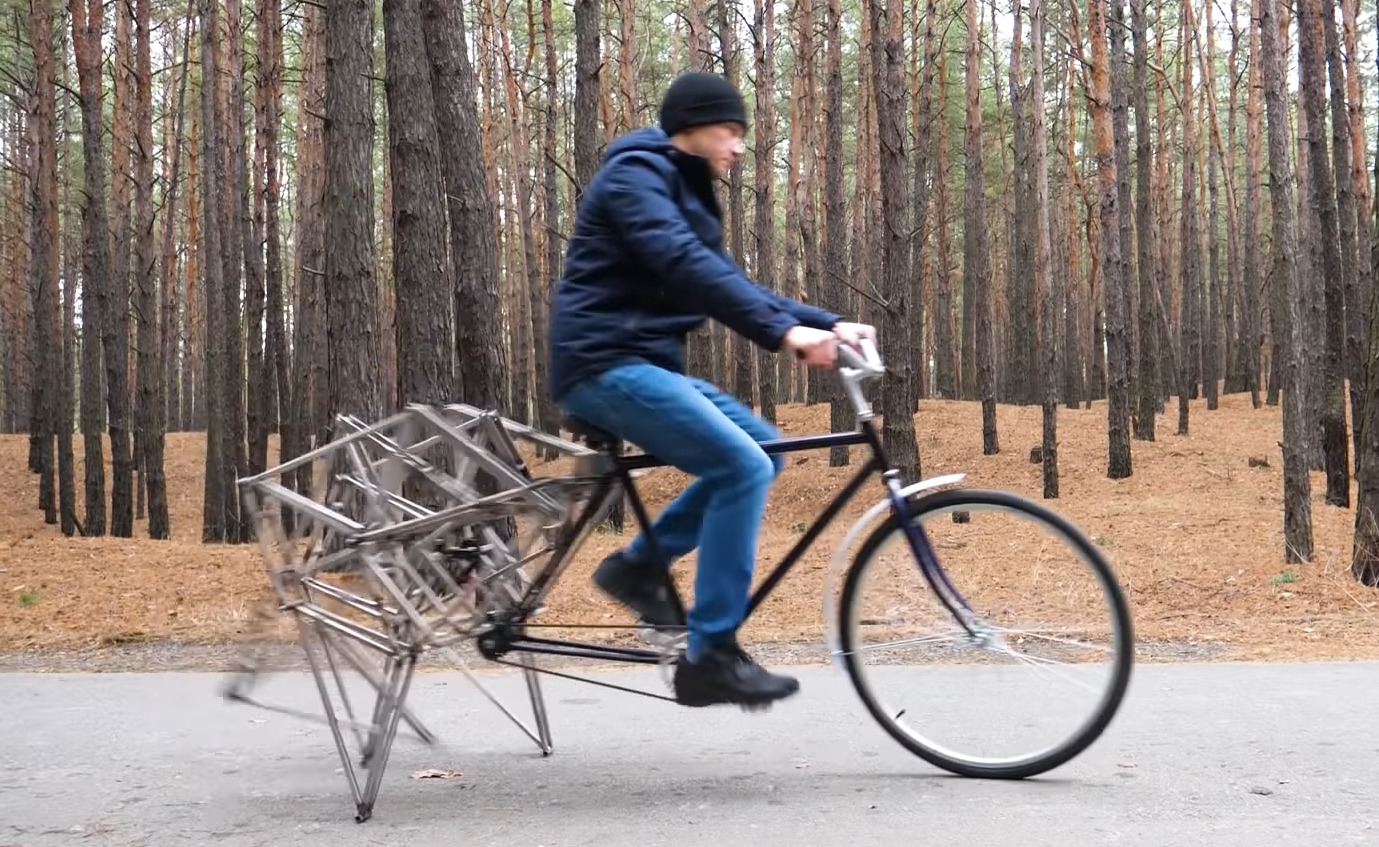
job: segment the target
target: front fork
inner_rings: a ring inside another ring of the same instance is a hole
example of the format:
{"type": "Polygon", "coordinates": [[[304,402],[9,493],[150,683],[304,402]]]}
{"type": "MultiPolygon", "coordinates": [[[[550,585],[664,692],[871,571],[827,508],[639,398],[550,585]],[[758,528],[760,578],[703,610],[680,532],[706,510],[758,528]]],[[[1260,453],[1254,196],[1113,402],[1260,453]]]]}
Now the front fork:
{"type": "Polygon", "coordinates": [[[900,483],[898,470],[892,468],[883,473],[892,512],[902,527],[920,571],[940,601],[969,636],[975,639],[981,637],[976,630],[975,616],[966,600],[949,579],[939,564],[933,548],[923,528],[909,518],[906,495],[900,483]]]}

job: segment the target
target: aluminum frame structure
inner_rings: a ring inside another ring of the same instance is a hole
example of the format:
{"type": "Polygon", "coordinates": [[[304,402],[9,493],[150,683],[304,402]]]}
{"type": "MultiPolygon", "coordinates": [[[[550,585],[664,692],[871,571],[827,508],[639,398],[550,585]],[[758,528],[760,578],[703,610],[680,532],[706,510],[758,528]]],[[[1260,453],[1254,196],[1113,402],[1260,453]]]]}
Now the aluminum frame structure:
{"type": "MultiPolygon", "coordinates": [[[[532,713],[530,725],[492,693],[471,670],[457,646],[472,639],[526,594],[532,575],[549,567],[549,552],[561,549],[572,515],[585,506],[580,477],[533,479],[517,447],[518,440],[588,465],[601,457],[593,450],[463,403],[439,407],[414,404],[374,424],[340,415],[335,439],[297,458],[238,482],[243,506],[253,517],[258,541],[279,611],[293,619],[360,821],[371,818],[392,748],[404,722],[414,738],[431,745],[437,739],[405,705],[419,660],[429,652],[442,652],[460,667],[470,682],[548,756],[554,747],[534,657],[520,660],[532,713]],[[357,710],[347,680],[352,672],[372,704],[357,710]]],[[[251,649],[228,677],[222,693],[227,699],[318,721],[323,719],[303,710],[270,704],[254,694],[272,668],[251,649]]]]}

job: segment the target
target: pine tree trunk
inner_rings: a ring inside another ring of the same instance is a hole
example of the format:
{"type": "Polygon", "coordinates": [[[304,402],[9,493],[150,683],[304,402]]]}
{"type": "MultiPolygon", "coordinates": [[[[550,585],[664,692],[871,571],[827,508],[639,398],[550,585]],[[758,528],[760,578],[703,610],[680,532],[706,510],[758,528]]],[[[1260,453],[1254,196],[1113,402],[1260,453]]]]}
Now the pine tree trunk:
{"type": "MultiPolygon", "coordinates": [[[[797,201],[799,205],[803,268],[803,293],[805,301],[818,305],[822,304],[822,288],[824,272],[818,216],[820,184],[818,175],[823,166],[821,159],[823,123],[819,116],[819,89],[816,58],[818,54],[814,8],[815,0],[797,0],[794,52],[797,59],[801,93],[800,111],[801,129],[800,178],[797,190],[797,201]]],[[[803,387],[803,399],[808,405],[824,401],[822,390],[824,380],[801,364],[796,372],[803,387]]]]}
{"type": "Polygon", "coordinates": [[[1156,440],[1156,411],[1160,394],[1159,339],[1155,290],[1155,231],[1152,216],[1152,161],[1149,105],[1148,46],[1145,8],[1149,0],[1131,0],[1131,15],[1135,76],[1134,86],[1136,138],[1136,223],[1138,288],[1139,366],[1137,378],[1137,403],[1133,429],[1135,438],[1147,441],[1156,440]]]}
{"type": "Polygon", "coordinates": [[[973,371],[982,407],[983,431],[983,455],[991,455],[1000,452],[995,413],[995,369],[990,288],[991,275],[989,262],[982,143],[979,17],[979,0],[966,0],[966,19],[968,38],[966,49],[966,121],[965,134],[964,261],[965,291],[973,303],[975,329],[973,371]]]}
{"type": "MultiPolygon", "coordinates": [[[[934,137],[935,115],[934,93],[936,76],[942,73],[937,34],[938,22],[937,0],[926,0],[924,15],[920,15],[917,0],[913,7],[913,70],[915,90],[914,129],[914,167],[912,175],[913,229],[910,263],[913,340],[910,351],[913,386],[909,395],[916,401],[912,413],[918,412],[918,402],[927,392],[928,348],[931,338],[928,330],[930,277],[926,273],[924,245],[930,241],[930,184],[935,148],[928,140],[934,137]],[[924,20],[921,37],[920,17],[924,20]]],[[[939,100],[940,108],[946,105],[945,100],[939,100]]],[[[934,178],[941,181],[945,173],[934,178]]]]}
{"type": "MultiPolygon", "coordinates": [[[[263,71],[267,79],[265,132],[265,276],[267,320],[265,342],[264,380],[275,402],[269,405],[268,430],[279,432],[279,456],[281,460],[292,407],[292,386],[287,345],[286,311],[280,221],[281,193],[278,158],[280,107],[282,91],[282,23],[280,6],[270,0],[264,0],[268,20],[266,37],[270,42],[263,71]]],[[[267,462],[266,445],[261,461],[267,462]]]]}
{"type": "Polygon", "coordinates": [[[1033,227],[1033,288],[1038,306],[1038,357],[1033,362],[1041,389],[1042,411],[1042,441],[1041,448],[1043,496],[1050,499],[1059,497],[1059,473],[1057,443],[1057,412],[1059,376],[1055,324],[1055,313],[1050,264],[1051,239],[1047,161],[1047,137],[1042,106],[1045,100],[1044,22],[1045,16],[1042,0],[1032,0],[1030,7],[1030,34],[1032,57],[1030,101],[1037,106],[1031,109],[1031,126],[1034,216],[1033,227]]]}
{"type": "Polygon", "coordinates": [[[184,319],[185,349],[179,374],[179,396],[183,398],[178,426],[183,431],[205,426],[205,394],[201,382],[204,377],[205,344],[204,301],[200,255],[204,239],[201,233],[202,216],[200,199],[202,180],[199,164],[201,156],[201,119],[198,108],[190,117],[187,148],[188,166],[186,257],[181,284],[185,315],[184,319]]]}
{"type": "Polygon", "coordinates": [[[911,393],[914,387],[912,359],[909,352],[913,333],[910,309],[913,285],[909,278],[910,202],[905,145],[906,88],[904,78],[902,6],[898,0],[869,0],[866,7],[872,26],[871,55],[876,107],[882,211],[880,240],[882,252],[881,297],[886,304],[878,331],[882,355],[888,366],[881,385],[883,411],[882,438],[886,452],[903,479],[919,480],[921,464],[911,411],[917,402],[911,393]]]}
{"type": "MultiPolygon", "coordinates": [[[[1090,103],[1099,186],[1099,259],[1106,300],[1106,336],[1108,383],[1108,477],[1114,479],[1127,478],[1132,472],[1129,440],[1129,352],[1127,280],[1123,276],[1124,266],[1121,260],[1120,194],[1117,183],[1112,105],[1110,57],[1108,51],[1107,5],[1121,0],[1090,0],[1088,22],[1092,58],[1090,103]]],[[[1113,38],[1121,39],[1123,31],[1118,26],[1113,38]]]]}
{"type": "Polygon", "coordinates": [[[373,150],[375,131],[371,77],[373,70],[373,5],[365,0],[338,0],[326,18],[326,53],[325,122],[323,143],[325,166],[325,278],[324,282],[328,359],[328,416],[324,426],[333,430],[335,414],[351,414],[370,422],[383,415],[386,388],[382,385],[378,287],[375,277],[373,150]]]}
{"type": "MultiPolygon", "coordinates": [[[[806,58],[798,42],[797,31],[801,5],[797,2],[790,20],[795,26],[791,33],[794,68],[791,81],[788,124],[790,128],[784,227],[784,256],[780,290],[786,296],[803,299],[800,275],[804,233],[802,227],[802,212],[808,188],[803,184],[802,171],[812,159],[810,152],[802,150],[809,128],[806,124],[802,104],[804,96],[804,66],[806,58]]],[[[790,356],[783,356],[779,364],[782,382],[781,398],[783,402],[794,403],[803,401],[801,368],[790,356]]]]}
{"type": "MultiPolygon", "coordinates": [[[[1260,81],[1260,39],[1258,27],[1250,25],[1249,64],[1246,105],[1246,178],[1243,240],[1248,249],[1242,250],[1242,334],[1243,340],[1242,377],[1248,384],[1253,408],[1260,408],[1261,356],[1264,340],[1261,316],[1262,299],[1261,294],[1260,251],[1256,247],[1261,243],[1260,204],[1263,129],[1262,124],[1263,99],[1260,81]]],[[[1258,20],[1259,0],[1252,0],[1251,20],[1258,20]]]]}
{"type": "Polygon", "coordinates": [[[454,278],[455,341],[458,364],[456,395],[464,402],[486,409],[500,409],[502,362],[498,329],[491,317],[498,314],[498,258],[494,236],[497,224],[493,194],[489,193],[482,145],[475,76],[464,42],[465,24],[460,0],[423,0],[424,34],[429,59],[449,217],[449,246],[454,278]]]}
{"type": "MultiPolygon", "coordinates": [[[[27,273],[32,302],[33,358],[31,391],[31,469],[40,475],[39,508],[43,511],[45,524],[61,523],[65,535],[73,535],[74,502],[59,502],[63,480],[55,477],[62,455],[54,456],[54,443],[65,433],[70,458],[70,396],[64,398],[64,352],[60,345],[58,202],[54,35],[53,9],[49,0],[35,0],[30,4],[29,35],[34,64],[35,83],[32,95],[30,166],[32,209],[27,273]]],[[[83,83],[90,81],[91,41],[82,41],[84,56],[80,54],[83,83]]],[[[88,86],[83,84],[83,139],[85,147],[89,130],[88,113],[93,107],[86,102],[88,86]]],[[[73,7],[74,35],[82,17],[79,0],[73,7]]],[[[100,459],[99,419],[94,424],[96,459],[100,459]]],[[[96,462],[97,481],[103,482],[103,468],[96,462]]],[[[83,216],[90,234],[92,213],[83,216]]],[[[87,167],[87,187],[91,186],[92,168],[87,167]]],[[[86,206],[99,210],[100,201],[86,206]]],[[[88,495],[93,475],[88,471],[88,495]]],[[[100,32],[98,16],[94,31],[100,32]]]]}
{"type": "Polygon", "coordinates": [[[134,480],[135,460],[130,443],[133,422],[130,383],[130,355],[131,205],[134,186],[131,159],[133,124],[133,93],[132,2],[113,3],[114,19],[113,91],[111,132],[110,239],[111,250],[110,307],[104,327],[112,336],[105,348],[106,365],[111,374],[109,402],[113,403],[109,420],[112,442],[111,535],[121,537],[132,537],[135,511],[134,480]]]}
{"type": "Polygon", "coordinates": [[[135,276],[137,295],[137,369],[138,397],[137,442],[140,452],[138,463],[147,493],[148,534],[151,539],[167,539],[170,533],[166,483],[163,461],[166,402],[163,392],[165,384],[161,345],[162,330],[158,300],[154,237],[153,183],[153,132],[150,9],[150,0],[138,0],[135,15],[137,39],[136,103],[134,121],[137,142],[135,146],[135,276]]]}
{"type": "Polygon", "coordinates": [[[224,456],[227,440],[224,434],[229,425],[222,386],[226,379],[227,335],[231,330],[222,307],[224,281],[220,224],[221,190],[226,180],[218,155],[220,149],[216,101],[216,80],[219,75],[217,9],[216,0],[199,0],[200,29],[201,135],[201,183],[199,195],[202,210],[200,255],[204,276],[201,287],[204,321],[203,361],[199,390],[204,395],[207,425],[202,541],[208,543],[223,543],[231,540],[237,519],[233,514],[233,505],[226,502],[224,472],[233,462],[233,456],[224,456]]]}
{"type": "MultiPolygon", "coordinates": [[[[115,336],[104,329],[109,315],[110,264],[108,223],[105,207],[105,164],[102,149],[102,99],[100,70],[102,26],[102,4],[85,0],[73,0],[71,7],[73,46],[79,81],[82,118],[82,138],[84,169],[82,293],[82,428],[84,439],[85,487],[84,535],[101,536],[106,534],[104,452],[100,393],[112,374],[102,374],[103,346],[108,353],[115,336]],[[102,344],[108,338],[111,344],[102,344]]],[[[50,355],[45,351],[37,351],[46,371],[50,355]]],[[[36,319],[42,313],[35,308],[36,319]]]]}
{"type": "Polygon", "coordinates": [[[1001,399],[1017,405],[1031,405],[1041,396],[1037,356],[1028,355],[1030,340],[1038,338],[1035,275],[1035,212],[1034,168],[1031,160],[1033,111],[1043,111],[1032,107],[1022,79],[1022,50],[1023,30],[1020,7],[1016,5],[1012,34],[1008,75],[1012,128],[1013,171],[1012,176],[1012,204],[1008,213],[1009,247],[1006,269],[1006,287],[1005,366],[1003,373],[1001,399]]]}
{"type": "MultiPolygon", "coordinates": [[[[182,405],[179,350],[179,339],[189,321],[179,322],[179,302],[185,304],[190,315],[190,301],[180,296],[181,280],[175,249],[176,215],[180,178],[186,94],[190,72],[190,48],[196,0],[188,0],[187,13],[183,21],[182,47],[179,56],[170,39],[166,52],[168,66],[179,65],[176,106],[170,109],[171,95],[164,92],[164,147],[171,150],[170,160],[164,159],[165,191],[163,198],[164,215],[161,252],[163,259],[159,281],[162,287],[159,350],[159,359],[162,364],[162,408],[153,413],[156,433],[180,425],[182,405]]],[[[157,506],[152,502],[155,496],[166,497],[166,491],[154,493],[154,485],[165,486],[163,479],[154,481],[155,465],[146,458],[146,483],[149,487],[150,533],[152,537],[157,506]]],[[[189,237],[187,247],[189,264],[196,246],[195,239],[189,237]]],[[[191,360],[188,344],[181,355],[191,360]]],[[[189,215],[189,227],[195,223],[195,215],[189,215]]],[[[193,174],[189,193],[193,192],[195,179],[193,174]]]]}
{"type": "MultiPolygon", "coordinates": [[[[1361,355],[1358,324],[1351,310],[1358,311],[1358,297],[1357,212],[1351,161],[1350,123],[1347,108],[1346,72],[1340,55],[1340,40],[1334,17],[1337,0],[1324,0],[1319,7],[1324,37],[1324,46],[1330,84],[1330,103],[1335,190],[1341,282],[1339,297],[1328,315],[1338,336],[1339,363],[1336,381],[1341,384],[1340,421],[1344,428],[1346,412],[1345,380],[1351,379],[1361,355]]],[[[1352,379],[1348,390],[1353,423],[1361,418],[1359,382],[1352,379]]],[[[1349,505],[1349,474],[1352,458],[1347,449],[1347,473],[1345,477],[1345,502],[1349,505]]]]}
{"type": "MultiPolygon", "coordinates": [[[[1064,401],[1067,408],[1076,410],[1087,396],[1087,373],[1084,348],[1086,326],[1081,318],[1083,312],[1078,296],[1081,262],[1079,246],[1077,204],[1084,194],[1077,164],[1077,127],[1078,111],[1070,106],[1067,110],[1067,123],[1064,141],[1064,161],[1066,185],[1065,234],[1067,257],[1060,265],[1063,274],[1064,344],[1064,401]]],[[[1068,104],[1075,102],[1077,85],[1074,61],[1071,57],[1067,60],[1065,98],[1068,104]]]]}
{"type": "Polygon", "coordinates": [[[245,309],[240,297],[240,288],[245,287],[252,292],[259,283],[245,263],[246,242],[252,239],[252,215],[248,202],[248,172],[246,144],[246,114],[243,101],[244,68],[242,26],[242,0],[225,0],[226,72],[219,77],[225,86],[222,156],[225,162],[228,189],[224,196],[222,257],[224,264],[224,283],[220,291],[225,353],[223,379],[219,386],[223,396],[222,413],[228,422],[223,434],[225,442],[221,459],[224,465],[220,482],[224,489],[228,542],[247,542],[252,536],[251,515],[240,510],[236,480],[248,471],[246,395],[246,348],[254,346],[246,343],[245,309]]]}
{"type": "MultiPolygon", "coordinates": [[[[1326,503],[1348,508],[1350,464],[1343,379],[1345,322],[1344,317],[1345,280],[1341,252],[1345,248],[1338,233],[1337,197],[1326,141],[1326,63],[1322,0],[1300,0],[1298,20],[1299,40],[1300,96],[1307,115],[1307,135],[1312,213],[1318,228],[1311,240],[1314,256],[1319,255],[1324,282],[1325,313],[1321,424],[1322,443],[1326,476],[1326,503]]],[[[1348,155],[1347,145],[1341,142],[1335,149],[1340,156],[1348,155]]]]}
{"type": "Polygon", "coordinates": [[[271,36],[262,31],[268,22],[268,14],[261,9],[263,0],[255,0],[254,20],[256,25],[253,115],[253,157],[249,165],[249,194],[246,206],[251,224],[244,245],[244,256],[246,293],[245,304],[246,352],[246,457],[249,474],[258,474],[266,467],[270,409],[276,401],[276,386],[264,378],[267,355],[266,331],[262,328],[267,320],[266,272],[264,254],[266,246],[266,212],[265,208],[266,178],[265,154],[267,77],[269,61],[263,52],[271,47],[271,36]]]}
{"type": "Polygon", "coordinates": [[[1347,289],[1346,310],[1350,390],[1357,470],[1363,455],[1360,430],[1365,418],[1363,413],[1367,391],[1367,358],[1370,305],[1374,284],[1373,250],[1374,246],[1374,221],[1370,218],[1371,195],[1366,163],[1365,130],[1359,65],[1356,0],[1341,0],[1343,27],[1349,144],[1351,148],[1349,177],[1354,191],[1356,234],[1356,286],[1347,289]]]}
{"type": "MultiPolygon", "coordinates": [[[[283,459],[290,459],[308,452],[318,435],[325,430],[328,384],[326,373],[329,351],[325,294],[325,177],[324,144],[326,67],[326,30],[325,9],[309,5],[304,8],[301,82],[299,90],[296,160],[296,234],[292,373],[290,424],[283,440],[283,459]]],[[[294,477],[294,490],[305,495],[312,491],[313,479],[305,468],[294,477]]]]}
{"type": "Polygon", "coordinates": [[[1300,563],[1312,560],[1313,541],[1308,470],[1308,455],[1311,438],[1307,429],[1305,399],[1299,390],[1306,342],[1302,312],[1303,287],[1295,263],[1297,244],[1293,218],[1292,176],[1290,168],[1284,60],[1279,44],[1278,0],[1260,0],[1261,57],[1264,93],[1267,112],[1270,173],[1269,180],[1273,214],[1274,276],[1277,284],[1286,291],[1287,361],[1282,363],[1284,408],[1283,452],[1284,456],[1284,556],[1287,563],[1300,563]]]}
{"type": "MultiPolygon", "coordinates": [[[[823,305],[834,310],[840,308],[847,271],[846,232],[846,209],[843,191],[842,97],[842,19],[841,0],[827,0],[826,15],[826,50],[824,128],[825,142],[823,148],[825,229],[823,262],[824,284],[820,287],[830,295],[823,305]]],[[[849,401],[839,392],[831,391],[831,429],[836,432],[852,428],[855,423],[849,401]]],[[[849,464],[848,448],[836,447],[829,450],[830,466],[837,467],[849,464]]]]}
{"type": "Polygon", "coordinates": [[[574,161],[577,201],[597,170],[598,98],[600,87],[600,0],[574,0],[575,46],[575,91],[573,105],[573,135],[574,161]]]}
{"type": "MultiPolygon", "coordinates": [[[[955,283],[959,281],[951,270],[949,217],[950,213],[949,123],[946,116],[940,120],[935,134],[934,213],[934,266],[932,272],[932,315],[934,355],[934,392],[937,397],[954,401],[959,397],[961,378],[954,304],[955,283]]],[[[947,81],[946,72],[940,76],[939,102],[947,103],[947,81]]]]}
{"type": "MultiPolygon", "coordinates": [[[[548,326],[553,288],[561,273],[562,250],[558,234],[563,232],[560,222],[557,182],[557,141],[559,124],[558,107],[558,71],[552,0],[541,0],[542,13],[545,103],[543,122],[543,151],[541,169],[545,256],[544,276],[533,290],[533,310],[541,316],[534,320],[534,339],[536,351],[537,406],[538,424],[544,432],[557,433],[560,421],[559,411],[550,395],[549,376],[548,326]]],[[[553,458],[557,455],[553,449],[547,456],[553,458]]]]}
{"type": "MultiPolygon", "coordinates": [[[[773,158],[776,148],[774,41],[774,11],[765,0],[756,0],[753,37],[756,95],[755,99],[754,210],[753,233],[756,244],[755,278],[765,287],[779,292],[782,288],[777,278],[775,253],[774,192],[775,172],[773,158]]],[[[761,350],[758,357],[760,415],[766,420],[774,422],[776,418],[777,384],[777,364],[783,358],[788,363],[790,359],[761,350]]],[[[794,291],[786,291],[785,296],[794,297],[794,291]]]]}
{"type": "Polygon", "coordinates": [[[386,58],[385,88],[387,101],[389,158],[393,183],[391,226],[394,234],[393,269],[396,298],[396,338],[398,362],[396,396],[399,406],[411,403],[440,404],[452,399],[452,347],[449,333],[453,290],[445,255],[445,224],[436,118],[419,0],[383,0],[383,18],[386,58]]]}
{"type": "MultiPolygon", "coordinates": [[[[1109,42],[1111,107],[1117,192],[1117,208],[1116,223],[1119,234],[1119,279],[1121,287],[1119,302],[1123,352],[1126,359],[1125,370],[1126,396],[1123,428],[1128,432],[1137,369],[1136,290],[1132,257],[1132,201],[1130,183],[1130,157],[1129,112],[1126,75],[1128,64],[1125,53],[1125,38],[1127,31],[1124,9],[1125,0],[1110,0],[1108,36],[1109,42]]],[[[1114,294],[1107,289],[1108,323],[1110,302],[1114,294]]],[[[1124,450],[1130,450],[1128,440],[1124,450]]]]}

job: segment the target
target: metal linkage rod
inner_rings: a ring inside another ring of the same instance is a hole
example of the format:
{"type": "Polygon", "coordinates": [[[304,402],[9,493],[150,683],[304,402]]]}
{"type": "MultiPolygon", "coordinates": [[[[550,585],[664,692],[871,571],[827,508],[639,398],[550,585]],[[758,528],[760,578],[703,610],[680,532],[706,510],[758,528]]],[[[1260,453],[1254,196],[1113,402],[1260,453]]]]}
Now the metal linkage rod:
{"type": "MultiPolygon", "coordinates": [[[[348,415],[337,418],[337,438],[305,454],[239,482],[244,506],[253,517],[267,573],[278,600],[278,611],[292,617],[320,699],[324,718],[339,753],[359,821],[371,817],[400,725],[405,722],[416,737],[428,744],[436,739],[405,705],[419,659],[441,649],[457,662],[468,680],[548,756],[553,750],[549,718],[534,656],[518,658],[533,719],[527,723],[497,698],[470,669],[458,649],[523,602],[539,601],[569,557],[552,555],[592,529],[587,521],[576,525],[580,508],[600,490],[595,477],[533,479],[521,447],[585,458],[594,451],[462,403],[440,407],[412,405],[373,424],[348,415]],[[357,710],[345,679],[358,677],[368,685],[372,706],[357,710]]],[[[224,690],[228,699],[302,717],[306,711],[269,705],[252,692],[265,671],[252,662],[224,690]]]]}

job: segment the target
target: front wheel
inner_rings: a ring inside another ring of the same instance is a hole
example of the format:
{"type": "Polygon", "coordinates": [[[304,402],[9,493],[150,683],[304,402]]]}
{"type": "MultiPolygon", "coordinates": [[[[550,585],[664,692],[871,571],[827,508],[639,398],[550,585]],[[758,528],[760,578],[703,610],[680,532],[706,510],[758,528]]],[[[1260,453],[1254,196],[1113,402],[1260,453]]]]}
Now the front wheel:
{"type": "Polygon", "coordinates": [[[1098,548],[1065,519],[1038,503],[1008,492],[952,489],[908,502],[903,516],[894,513],[866,538],[847,574],[838,606],[841,659],[867,710],[897,742],[932,765],[965,777],[1021,779],[1059,767],[1083,751],[1106,729],[1124,697],[1133,663],[1133,632],[1127,603],[1110,567],[1098,548]],[[930,583],[907,538],[907,528],[917,528],[937,568],[930,583]],[[1033,740],[1037,725],[1053,722],[1056,728],[1033,740]],[[1062,683],[1066,690],[1049,692],[1048,682],[1062,683]]]}

